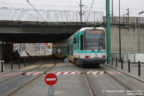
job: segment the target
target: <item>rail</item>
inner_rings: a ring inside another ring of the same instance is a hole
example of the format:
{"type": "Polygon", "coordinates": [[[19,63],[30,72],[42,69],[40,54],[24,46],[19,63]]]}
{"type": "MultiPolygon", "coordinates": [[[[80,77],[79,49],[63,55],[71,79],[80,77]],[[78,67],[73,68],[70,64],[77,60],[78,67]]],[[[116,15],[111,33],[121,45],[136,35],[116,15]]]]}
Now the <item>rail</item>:
{"type": "Polygon", "coordinates": [[[41,77],[42,75],[47,73],[49,71],[56,66],[56,62],[54,62],[55,64],[53,66],[42,72],[43,73],[37,76],[31,80],[27,82],[18,88],[13,91],[9,93],[8,92],[8,96],[11,96],[15,94],[19,91],[21,90],[30,84],[34,81],[41,77]]]}

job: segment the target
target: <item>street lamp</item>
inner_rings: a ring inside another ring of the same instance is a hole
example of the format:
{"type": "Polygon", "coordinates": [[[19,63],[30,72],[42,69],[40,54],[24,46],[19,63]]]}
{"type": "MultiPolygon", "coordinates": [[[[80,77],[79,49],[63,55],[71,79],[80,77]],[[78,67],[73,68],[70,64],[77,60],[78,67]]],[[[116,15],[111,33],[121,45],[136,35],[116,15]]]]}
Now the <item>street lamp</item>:
{"type": "Polygon", "coordinates": [[[141,36],[140,31],[140,15],[144,13],[144,11],[142,11],[137,14],[139,14],[138,25],[139,25],[138,30],[139,30],[138,35],[138,49],[139,47],[138,51],[140,54],[140,34],[141,36]]]}

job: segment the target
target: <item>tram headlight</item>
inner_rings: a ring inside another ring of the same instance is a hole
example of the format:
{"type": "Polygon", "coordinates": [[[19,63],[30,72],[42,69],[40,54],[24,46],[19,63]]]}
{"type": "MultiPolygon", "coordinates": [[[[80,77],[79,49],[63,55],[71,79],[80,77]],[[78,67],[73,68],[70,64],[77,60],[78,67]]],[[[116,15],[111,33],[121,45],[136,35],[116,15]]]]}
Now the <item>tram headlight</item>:
{"type": "Polygon", "coordinates": [[[102,55],[102,58],[105,58],[105,55],[102,55]]]}
{"type": "Polygon", "coordinates": [[[85,58],[90,58],[90,56],[85,56],[85,58]]]}

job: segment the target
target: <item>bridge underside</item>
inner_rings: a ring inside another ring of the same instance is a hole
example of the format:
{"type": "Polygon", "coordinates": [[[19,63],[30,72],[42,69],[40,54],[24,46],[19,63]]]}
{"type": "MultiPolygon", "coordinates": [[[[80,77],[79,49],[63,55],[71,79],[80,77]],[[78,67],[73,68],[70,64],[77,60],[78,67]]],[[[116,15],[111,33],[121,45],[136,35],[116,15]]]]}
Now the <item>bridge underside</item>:
{"type": "Polygon", "coordinates": [[[6,33],[8,34],[0,34],[0,39],[1,37],[2,41],[7,42],[22,43],[33,43],[48,42],[57,42],[67,38],[72,34],[61,34],[63,33],[59,34],[49,34],[51,33],[45,34],[37,34],[39,33],[35,34],[31,33],[30,34],[20,33],[22,34],[15,33],[17,34],[10,33],[6,33]]]}
{"type": "Polygon", "coordinates": [[[45,22],[24,22],[6,21],[2,22],[1,20],[0,25],[0,39],[3,41],[8,42],[23,43],[23,42],[27,43],[44,42],[56,42],[61,41],[68,38],[69,36],[81,28],[84,27],[101,26],[100,24],[96,23],[89,23],[71,22],[66,23],[64,22],[53,22],[49,23],[45,22]]]}

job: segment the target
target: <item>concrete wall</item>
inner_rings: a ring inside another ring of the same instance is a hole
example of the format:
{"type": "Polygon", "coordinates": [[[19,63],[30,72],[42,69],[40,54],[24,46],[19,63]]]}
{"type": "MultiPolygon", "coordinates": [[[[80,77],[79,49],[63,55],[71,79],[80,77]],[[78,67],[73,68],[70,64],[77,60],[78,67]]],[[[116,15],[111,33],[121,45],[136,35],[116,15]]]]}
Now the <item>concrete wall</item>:
{"type": "Polygon", "coordinates": [[[4,59],[2,58],[3,52],[3,47],[1,43],[0,44],[0,60],[4,59]]]}
{"type": "MultiPolygon", "coordinates": [[[[140,53],[144,53],[144,26],[142,26],[141,25],[140,30],[139,32],[139,27],[137,26],[133,26],[129,27],[123,26],[121,29],[121,45],[122,53],[139,53],[139,39],[140,41],[140,53]]],[[[119,53],[119,29],[118,25],[111,25],[111,47],[112,53],[119,53]]]]}
{"type": "Polygon", "coordinates": [[[12,58],[11,59],[11,55],[13,48],[13,46],[10,42],[9,44],[5,43],[1,43],[0,46],[0,60],[5,60],[5,62],[9,62],[12,58]]]}

